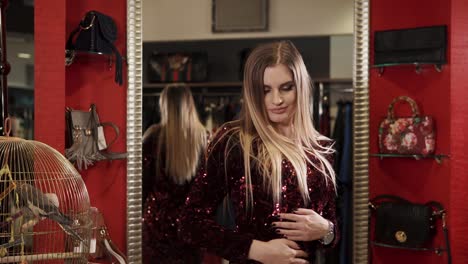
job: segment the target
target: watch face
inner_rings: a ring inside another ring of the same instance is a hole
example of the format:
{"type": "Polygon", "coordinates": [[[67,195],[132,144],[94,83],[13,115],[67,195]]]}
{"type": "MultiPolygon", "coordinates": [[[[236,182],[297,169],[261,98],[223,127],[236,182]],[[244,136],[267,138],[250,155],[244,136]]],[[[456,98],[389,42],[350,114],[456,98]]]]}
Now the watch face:
{"type": "Polygon", "coordinates": [[[330,229],[328,233],[322,238],[323,244],[327,245],[331,243],[334,239],[334,224],[331,222],[329,222],[330,226],[329,227],[330,229]]]}
{"type": "Polygon", "coordinates": [[[333,240],[334,238],[334,234],[335,233],[331,232],[329,233],[323,237],[323,243],[326,245],[330,244],[333,240]]]}

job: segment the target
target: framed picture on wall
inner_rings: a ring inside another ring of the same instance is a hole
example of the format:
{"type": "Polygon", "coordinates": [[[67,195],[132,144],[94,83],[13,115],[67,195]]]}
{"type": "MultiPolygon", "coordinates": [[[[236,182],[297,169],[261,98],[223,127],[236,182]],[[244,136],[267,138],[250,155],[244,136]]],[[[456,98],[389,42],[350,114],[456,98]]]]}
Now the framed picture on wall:
{"type": "Polygon", "coordinates": [[[223,33],[230,32],[243,32],[264,31],[268,31],[268,0],[212,0],[212,32],[218,33],[223,32],[223,33]]]}

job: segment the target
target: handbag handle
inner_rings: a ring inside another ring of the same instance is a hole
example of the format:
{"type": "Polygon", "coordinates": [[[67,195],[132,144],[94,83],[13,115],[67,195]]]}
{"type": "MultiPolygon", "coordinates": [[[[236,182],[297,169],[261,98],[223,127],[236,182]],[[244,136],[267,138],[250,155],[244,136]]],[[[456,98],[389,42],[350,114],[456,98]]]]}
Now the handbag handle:
{"type": "Polygon", "coordinates": [[[376,209],[378,203],[382,201],[383,200],[389,200],[394,202],[407,203],[411,203],[411,202],[405,199],[398,196],[386,194],[384,195],[380,195],[375,197],[369,201],[369,207],[372,209],[376,209]]]}
{"type": "Polygon", "coordinates": [[[90,110],[92,114],[92,117],[96,125],[94,136],[98,136],[97,130],[97,126],[101,125],[102,126],[110,126],[114,129],[115,135],[115,136],[111,142],[107,145],[107,149],[106,151],[100,151],[101,155],[103,155],[106,159],[111,160],[124,159],[129,155],[125,152],[121,153],[112,152],[108,150],[109,149],[111,145],[113,145],[118,138],[120,134],[119,128],[113,123],[111,122],[107,122],[101,123],[99,119],[97,114],[96,105],[91,103],[90,110]]]}
{"type": "Polygon", "coordinates": [[[419,116],[420,114],[419,109],[415,101],[411,98],[407,96],[401,96],[394,98],[392,102],[390,104],[388,109],[387,118],[391,120],[393,120],[395,119],[394,114],[394,104],[399,101],[403,101],[409,103],[411,107],[412,113],[412,117],[415,118],[419,116]]]}

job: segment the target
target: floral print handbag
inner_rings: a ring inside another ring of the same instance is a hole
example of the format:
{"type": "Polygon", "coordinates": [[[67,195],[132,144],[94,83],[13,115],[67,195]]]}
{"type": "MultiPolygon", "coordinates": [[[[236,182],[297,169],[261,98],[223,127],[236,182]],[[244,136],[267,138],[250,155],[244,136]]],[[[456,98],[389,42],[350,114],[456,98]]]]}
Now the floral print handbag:
{"type": "Polygon", "coordinates": [[[416,154],[423,155],[428,155],[433,153],[435,149],[435,138],[434,123],[432,117],[428,116],[421,116],[417,105],[415,101],[409,97],[405,96],[401,96],[394,99],[389,106],[388,111],[387,118],[382,121],[379,128],[379,145],[380,153],[391,154],[408,154],[412,155],[416,154]],[[399,101],[404,101],[410,104],[412,111],[412,117],[399,117],[395,118],[394,113],[394,104],[399,101]]]}

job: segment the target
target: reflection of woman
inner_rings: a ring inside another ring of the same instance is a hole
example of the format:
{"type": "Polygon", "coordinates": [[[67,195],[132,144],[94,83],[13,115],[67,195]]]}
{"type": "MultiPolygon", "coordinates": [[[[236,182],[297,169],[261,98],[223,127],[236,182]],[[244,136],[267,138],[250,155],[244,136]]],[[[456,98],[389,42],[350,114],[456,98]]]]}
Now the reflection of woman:
{"type": "Polygon", "coordinates": [[[207,133],[198,118],[192,96],[188,88],[181,86],[168,86],[163,91],[160,99],[161,123],[148,128],[143,137],[143,147],[144,165],[143,169],[144,185],[144,196],[146,200],[143,208],[144,212],[143,235],[144,248],[143,252],[144,258],[144,263],[190,263],[200,263],[200,254],[198,249],[189,246],[178,240],[176,226],[179,216],[181,207],[184,203],[193,175],[195,175],[200,163],[204,160],[203,155],[207,142],[207,133]]]}
{"type": "Polygon", "coordinates": [[[200,170],[200,174],[195,179],[188,197],[181,221],[181,237],[198,246],[203,247],[233,262],[240,263],[258,262],[269,263],[310,263],[317,247],[331,246],[335,244],[335,177],[330,161],[333,152],[329,139],[319,134],[312,124],[310,95],[311,82],[301,56],[291,42],[282,41],[263,45],[253,50],[246,63],[244,77],[243,106],[240,121],[225,124],[217,134],[208,148],[206,170],[200,170]],[[231,231],[216,224],[211,220],[216,207],[227,193],[234,204],[236,228],[231,231]]]}

